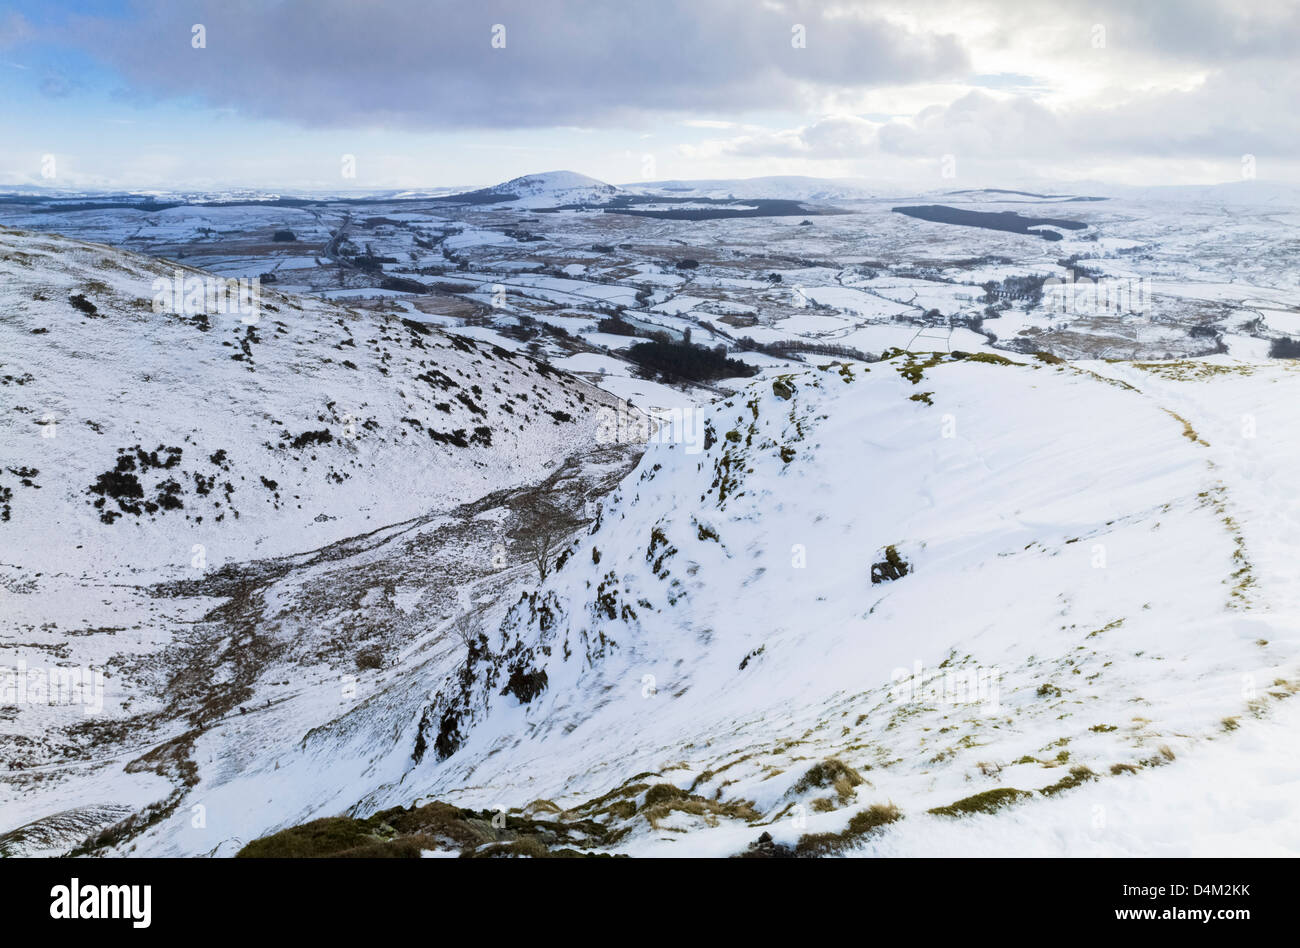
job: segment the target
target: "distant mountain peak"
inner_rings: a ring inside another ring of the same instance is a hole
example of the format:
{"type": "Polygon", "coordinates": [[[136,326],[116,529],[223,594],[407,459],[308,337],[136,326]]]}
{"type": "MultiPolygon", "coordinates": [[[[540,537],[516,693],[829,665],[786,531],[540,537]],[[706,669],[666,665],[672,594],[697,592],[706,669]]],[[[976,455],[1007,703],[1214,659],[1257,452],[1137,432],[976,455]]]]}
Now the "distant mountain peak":
{"type": "Polygon", "coordinates": [[[560,206],[570,204],[604,204],[625,193],[619,188],[583,174],[566,170],[557,170],[521,176],[484,189],[477,193],[512,197],[514,206],[527,207],[560,206]]]}
{"type": "Polygon", "coordinates": [[[552,189],[563,189],[583,187],[613,188],[613,186],[592,177],[568,170],[555,170],[519,176],[495,186],[489,190],[508,191],[524,188],[537,187],[552,189]]]}

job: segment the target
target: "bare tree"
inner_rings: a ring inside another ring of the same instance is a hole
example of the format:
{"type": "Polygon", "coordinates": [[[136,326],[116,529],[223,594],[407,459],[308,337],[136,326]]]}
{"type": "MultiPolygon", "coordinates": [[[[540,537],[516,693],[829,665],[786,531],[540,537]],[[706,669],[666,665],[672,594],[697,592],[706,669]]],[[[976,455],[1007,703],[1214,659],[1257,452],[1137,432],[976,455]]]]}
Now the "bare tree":
{"type": "Polygon", "coordinates": [[[582,521],[565,509],[535,493],[528,496],[518,510],[521,522],[514,532],[518,547],[537,570],[539,581],[544,581],[552,570],[556,557],[565,545],[566,538],[581,525],[582,521]]]}
{"type": "Polygon", "coordinates": [[[549,572],[550,564],[558,548],[561,538],[552,530],[542,530],[535,533],[526,540],[525,545],[531,560],[537,569],[540,581],[545,581],[549,572]]]}

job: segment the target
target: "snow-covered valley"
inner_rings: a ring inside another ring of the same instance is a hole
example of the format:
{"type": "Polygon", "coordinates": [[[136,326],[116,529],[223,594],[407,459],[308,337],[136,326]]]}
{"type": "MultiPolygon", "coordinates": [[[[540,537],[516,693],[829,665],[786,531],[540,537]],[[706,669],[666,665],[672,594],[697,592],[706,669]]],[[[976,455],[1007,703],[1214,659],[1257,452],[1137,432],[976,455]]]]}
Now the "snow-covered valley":
{"type": "Polygon", "coordinates": [[[69,701],[0,701],[0,851],[31,854],[235,855],[245,847],[298,855],[327,817],[359,846],[405,846],[412,854],[845,855],[1240,855],[1300,853],[1300,711],[1300,503],[1289,486],[1300,464],[1297,362],[1268,355],[1290,336],[1296,271],[1283,266],[1295,209],[1217,205],[1224,195],[1117,194],[1094,202],[988,192],[946,194],[948,203],[1085,222],[1059,239],[906,218],[889,199],[828,182],[668,182],[633,190],[557,173],[414,203],[133,207],[45,212],[3,207],[4,222],[72,235],[0,230],[0,666],[78,676],[69,701]],[[255,314],[153,304],[172,285],[269,274],[255,314]],[[708,377],[678,378],[645,362],[644,344],[705,346],[718,360],[708,377]],[[1141,282],[1143,307],[1100,312],[1075,299],[1078,276],[1089,286],[1141,282]],[[1249,252],[1210,254],[1230,229],[1249,252]]]}

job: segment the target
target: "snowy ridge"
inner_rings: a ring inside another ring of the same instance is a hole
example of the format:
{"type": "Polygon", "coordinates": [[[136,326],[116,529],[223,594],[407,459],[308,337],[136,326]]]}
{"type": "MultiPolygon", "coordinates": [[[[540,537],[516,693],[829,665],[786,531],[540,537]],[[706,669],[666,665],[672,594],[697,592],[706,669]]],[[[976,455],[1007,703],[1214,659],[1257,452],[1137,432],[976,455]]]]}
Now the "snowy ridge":
{"type": "MultiPolygon", "coordinates": [[[[1296,585],[1277,581],[1276,569],[1292,573],[1294,543],[1243,500],[1229,463],[1241,444],[1204,438],[1185,399],[1105,376],[1114,366],[903,354],[869,367],[835,367],[759,383],[709,413],[705,453],[655,444],[554,578],[515,605],[496,636],[479,640],[458,681],[443,689],[425,713],[416,753],[423,760],[397,793],[378,792],[366,804],[408,803],[411,794],[523,806],[521,792],[571,807],[622,786],[633,808],[620,815],[621,849],[640,854],[737,853],[764,828],[791,845],[804,833],[838,833],[868,803],[902,808],[897,830],[926,851],[958,853],[966,822],[930,812],[995,789],[1036,812],[1026,828],[1079,819],[1056,795],[1102,793],[1111,781],[1149,781],[1159,769],[1247,729],[1299,688],[1296,585]],[[683,810],[668,825],[636,816],[647,785],[661,782],[749,817],[730,820],[683,810]],[[864,781],[832,794],[808,772],[841,763],[864,781]],[[908,572],[873,583],[892,549],[908,572]],[[924,683],[914,700],[899,685],[920,663],[924,683]]],[[[1261,386],[1296,386],[1294,370],[1273,365],[1204,370],[1232,392],[1227,411],[1258,402],[1261,386]]],[[[1088,835],[1086,823],[1064,846],[1100,852],[1152,852],[1162,844],[1138,825],[1149,817],[1139,806],[1124,834],[1088,835]]],[[[1273,443],[1252,465],[1294,470],[1294,449],[1273,443]]],[[[1147,383],[1164,378],[1160,369],[1130,368],[1125,374],[1147,383]]],[[[1272,409],[1269,424],[1294,423],[1295,408],[1272,409]]],[[[890,829],[869,843],[895,852],[890,829]]]]}
{"type": "Polygon", "coordinates": [[[867,200],[880,195],[882,191],[868,187],[866,179],[825,179],[806,176],[789,175],[734,179],[673,180],[646,182],[623,185],[624,190],[640,194],[685,198],[692,197],[719,199],[766,199],[824,201],[847,200],[867,200]]]}

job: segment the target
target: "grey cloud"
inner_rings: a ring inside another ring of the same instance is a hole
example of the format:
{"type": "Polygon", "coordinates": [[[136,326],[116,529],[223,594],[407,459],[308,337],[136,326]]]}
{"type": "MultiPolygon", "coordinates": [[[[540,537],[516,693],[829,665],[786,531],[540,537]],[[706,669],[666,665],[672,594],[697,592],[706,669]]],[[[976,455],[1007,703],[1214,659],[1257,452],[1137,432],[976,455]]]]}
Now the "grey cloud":
{"type": "Polygon", "coordinates": [[[1261,58],[1293,60],[1300,41],[1300,6],[1289,0],[1180,0],[1176,2],[1135,2],[1131,0],[1082,0],[1073,4],[1080,15],[1089,16],[1106,28],[1108,46],[1142,55],[1194,61],[1209,61],[1222,66],[1230,62],[1261,58]]]}
{"type": "Polygon", "coordinates": [[[740,0],[674,0],[633,4],[578,0],[505,0],[491,5],[403,0],[372,5],[338,0],[177,4],[154,1],[139,4],[130,22],[82,18],[71,25],[82,46],[123,73],[138,93],[162,97],[194,95],[213,105],[314,126],[362,126],[386,123],[412,128],[590,126],[629,122],[651,112],[709,113],[803,108],[820,92],[954,77],[970,70],[966,53],[955,36],[914,31],[883,18],[832,17],[823,5],[810,2],[758,4],[740,0]],[[191,24],[205,25],[207,49],[191,49],[191,24]],[[490,42],[494,23],[505,25],[506,49],[493,49],[490,42]],[[792,48],[792,26],[806,29],[806,48],[792,48]]]}
{"type": "Polygon", "coordinates": [[[1219,66],[1246,60],[1292,61],[1300,41],[1300,5],[1291,0],[1055,0],[1050,4],[1031,4],[1021,0],[899,0],[901,7],[922,22],[964,22],[978,24],[989,48],[1011,49],[1027,37],[1046,50],[1066,55],[1086,55],[1094,40],[1093,27],[1103,27],[1106,46],[1115,56],[1110,65],[1122,70],[1127,57],[1146,62],[1156,61],[1219,66]]]}
{"type": "Polygon", "coordinates": [[[792,130],[739,137],[725,144],[722,150],[727,154],[743,157],[796,157],[818,159],[854,158],[878,148],[878,124],[857,116],[828,116],[810,125],[792,130]]]}
{"type": "Polygon", "coordinates": [[[1290,105],[1300,93],[1300,83],[1294,73],[1282,74],[1265,67],[1244,68],[1214,75],[1195,89],[1136,96],[1125,104],[1112,107],[1081,106],[1060,110],[1051,110],[1030,96],[997,96],[975,89],[948,105],[927,107],[910,119],[878,123],[849,116],[829,117],[802,127],[763,135],[738,137],[722,143],[721,153],[746,157],[796,157],[827,160],[870,157],[933,158],[946,154],[985,160],[1024,160],[1094,157],[1192,158],[1230,160],[1247,153],[1291,161],[1300,142],[1300,117],[1290,105]]]}

